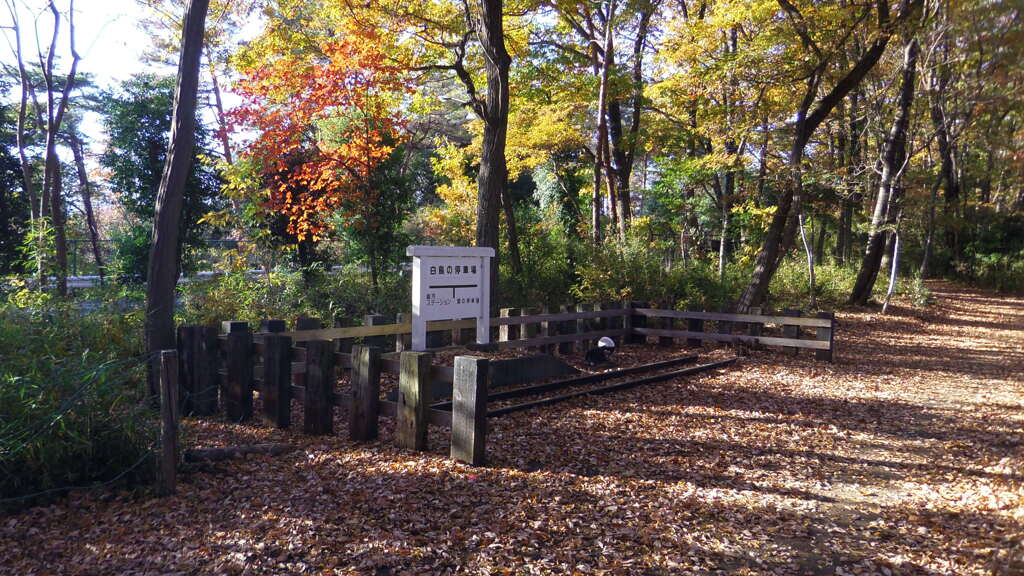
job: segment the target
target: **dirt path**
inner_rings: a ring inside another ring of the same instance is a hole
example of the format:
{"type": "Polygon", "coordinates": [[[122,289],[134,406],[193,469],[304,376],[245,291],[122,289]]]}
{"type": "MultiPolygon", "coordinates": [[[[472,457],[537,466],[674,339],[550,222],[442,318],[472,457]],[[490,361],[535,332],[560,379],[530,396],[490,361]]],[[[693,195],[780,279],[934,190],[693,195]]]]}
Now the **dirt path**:
{"type": "Polygon", "coordinates": [[[870,313],[841,314],[837,364],[761,352],[727,371],[567,403],[493,420],[489,440],[491,467],[478,470],[451,463],[445,456],[447,437],[432,431],[431,452],[418,455],[395,451],[387,421],[380,442],[358,446],[338,436],[311,438],[256,427],[192,422],[195,436],[210,441],[284,440],[301,448],[279,459],[255,458],[187,475],[177,496],[161,500],[144,496],[87,494],[0,520],[0,573],[203,573],[268,574],[307,572],[377,574],[469,573],[474,574],[983,574],[1024,535],[1024,301],[935,283],[936,305],[924,315],[899,305],[886,317],[870,313]]]}

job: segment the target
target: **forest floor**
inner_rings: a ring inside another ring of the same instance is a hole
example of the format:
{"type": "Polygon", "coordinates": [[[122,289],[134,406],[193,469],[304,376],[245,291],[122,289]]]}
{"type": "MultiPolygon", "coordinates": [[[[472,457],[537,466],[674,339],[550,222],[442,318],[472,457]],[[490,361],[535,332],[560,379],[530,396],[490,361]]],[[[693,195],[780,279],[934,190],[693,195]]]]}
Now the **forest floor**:
{"type": "MultiPolygon", "coordinates": [[[[380,441],[364,444],[350,443],[340,420],[332,437],[307,437],[262,426],[188,420],[185,427],[195,443],[291,442],[298,449],[279,457],[257,457],[196,469],[184,475],[175,496],[163,499],[125,491],[91,491],[0,519],[0,574],[308,573],[405,574],[461,573],[474,574],[989,574],[999,564],[1005,574],[1024,574],[1024,563],[1008,566],[1024,535],[1024,300],[935,282],[936,305],[922,311],[898,304],[886,317],[871,309],[838,314],[837,363],[759,351],[727,369],[514,414],[490,421],[488,468],[472,468],[448,460],[446,432],[432,429],[430,452],[410,453],[394,448],[390,419],[383,420],[380,441]]],[[[682,351],[658,349],[668,358],[682,351]]]]}

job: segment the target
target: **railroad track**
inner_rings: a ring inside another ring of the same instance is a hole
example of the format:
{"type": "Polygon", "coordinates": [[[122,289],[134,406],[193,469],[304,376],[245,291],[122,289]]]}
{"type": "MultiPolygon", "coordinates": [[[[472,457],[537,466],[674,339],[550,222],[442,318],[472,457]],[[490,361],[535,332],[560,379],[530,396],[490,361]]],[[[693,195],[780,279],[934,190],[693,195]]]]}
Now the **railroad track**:
{"type": "MultiPolygon", "coordinates": [[[[678,366],[695,362],[699,359],[696,355],[689,355],[664,361],[563,380],[490,393],[488,397],[489,409],[487,413],[488,418],[502,416],[512,413],[557,403],[584,396],[606,394],[639,386],[697,374],[729,366],[737,360],[735,357],[681,369],[673,369],[678,366]],[[507,403],[509,399],[539,396],[539,398],[519,403],[507,403]],[[615,382],[596,387],[581,387],[615,380],[615,382]],[[545,395],[552,392],[560,392],[552,395],[545,395]],[[642,375],[636,378],[629,378],[637,375],[642,375]]],[[[451,411],[452,401],[433,403],[432,409],[451,411]]]]}

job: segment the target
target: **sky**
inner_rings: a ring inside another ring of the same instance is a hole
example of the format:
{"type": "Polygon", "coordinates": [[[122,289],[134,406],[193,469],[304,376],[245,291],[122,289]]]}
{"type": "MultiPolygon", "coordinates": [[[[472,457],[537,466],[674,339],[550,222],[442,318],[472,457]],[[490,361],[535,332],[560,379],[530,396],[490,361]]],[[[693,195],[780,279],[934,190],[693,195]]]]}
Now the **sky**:
{"type": "MultiPolygon", "coordinates": [[[[77,49],[81,57],[78,69],[80,73],[91,74],[98,89],[112,88],[136,74],[144,72],[173,75],[177,72],[175,67],[145,63],[140,58],[152,42],[149,33],[139,26],[147,11],[135,0],[74,0],[74,11],[77,49]]],[[[53,18],[47,7],[47,0],[3,0],[0,4],[0,32],[4,39],[0,43],[0,63],[16,66],[17,60],[13,51],[14,35],[11,29],[12,20],[8,7],[10,3],[16,4],[21,28],[22,49],[26,62],[38,62],[37,34],[45,52],[52,34],[53,18]]],[[[89,143],[88,161],[95,166],[95,160],[103,150],[105,138],[100,117],[92,112],[83,116],[82,129],[89,143]]],[[[55,69],[60,74],[66,73],[70,64],[70,55],[67,16],[70,0],[55,0],[64,20],[61,24],[57,51],[58,59],[55,69]]],[[[238,101],[230,93],[224,92],[225,105],[229,108],[238,101]]],[[[259,29],[259,22],[255,21],[242,35],[253,34],[259,29]]],[[[18,97],[18,88],[15,84],[6,98],[13,99],[18,97]]],[[[212,112],[204,110],[209,116],[212,122],[212,112]]]]}
{"type": "MultiPolygon", "coordinates": [[[[76,0],[75,5],[76,42],[82,59],[78,69],[94,75],[99,86],[106,87],[148,68],[139,60],[148,42],[147,35],[137,26],[144,12],[134,0],[76,0]]],[[[26,59],[35,59],[37,53],[35,40],[36,28],[44,48],[52,33],[53,21],[45,0],[13,0],[18,6],[22,30],[22,47],[26,59]]],[[[13,35],[9,29],[11,17],[5,8],[0,14],[0,22],[7,40],[1,48],[0,61],[13,64],[17,62],[9,46],[13,43],[13,35]]],[[[70,62],[68,44],[68,28],[66,21],[62,23],[57,55],[63,58],[59,70],[65,71],[70,62]]],[[[67,13],[68,0],[55,0],[62,13],[67,13]]]]}

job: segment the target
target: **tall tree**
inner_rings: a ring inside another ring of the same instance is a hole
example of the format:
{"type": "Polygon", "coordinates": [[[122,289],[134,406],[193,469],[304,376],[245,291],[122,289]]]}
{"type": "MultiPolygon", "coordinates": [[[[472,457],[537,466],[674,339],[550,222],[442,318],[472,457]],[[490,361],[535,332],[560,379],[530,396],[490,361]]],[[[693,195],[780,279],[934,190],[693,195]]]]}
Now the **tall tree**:
{"type": "Polygon", "coordinates": [[[158,351],[175,347],[174,319],[175,290],[179,273],[180,254],[178,236],[186,182],[189,175],[195,136],[195,117],[205,22],[209,0],[188,0],[185,10],[181,42],[181,53],[174,100],[174,111],[167,155],[156,203],[152,244],[147,275],[145,331],[147,352],[151,355],[149,378],[149,392],[154,395],[158,394],[156,373],[159,361],[158,351]]]}
{"type": "Polygon", "coordinates": [[[897,109],[892,126],[886,138],[882,160],[881,182],[876,197],[868,240],[858,276],[849,299],[850,303],[866,304],[870,297],[880,268],[887,238],[894,232],[901,199],[901,179],[908,161],[907,154],[907,135],[914,97],[919,46],[916,37],[909,35],[903,51],[902,74],[897,109]]]}

